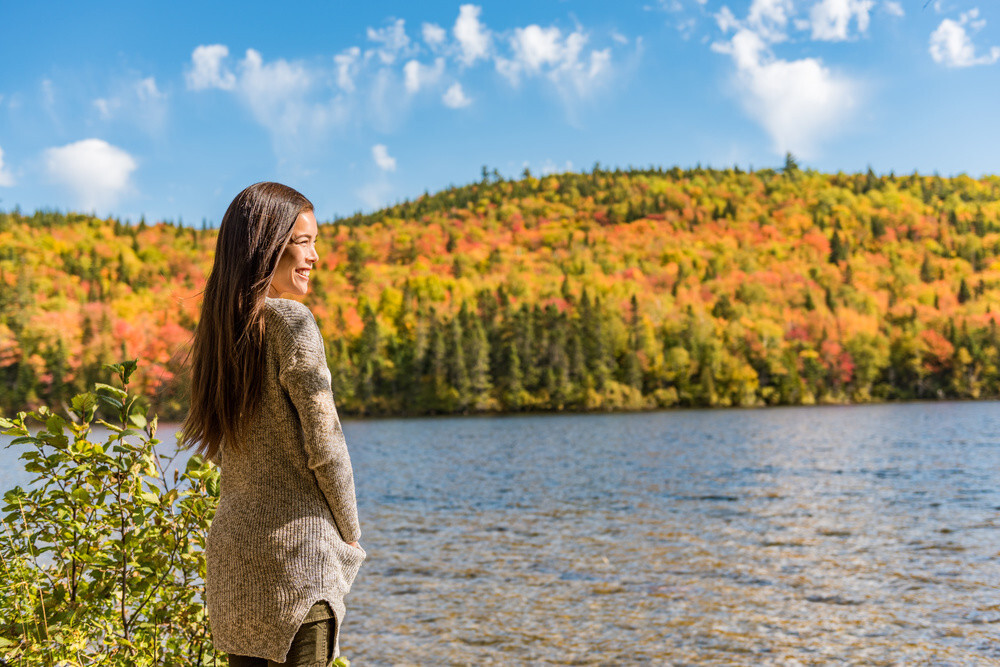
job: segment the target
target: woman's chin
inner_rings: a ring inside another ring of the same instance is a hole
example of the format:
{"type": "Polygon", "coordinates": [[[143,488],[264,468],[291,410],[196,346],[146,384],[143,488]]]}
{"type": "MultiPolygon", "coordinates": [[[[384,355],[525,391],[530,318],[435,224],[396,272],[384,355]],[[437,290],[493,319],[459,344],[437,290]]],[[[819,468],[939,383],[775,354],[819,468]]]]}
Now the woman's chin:
{"type": "Polygon", "coordinates": [[[280,288],[274,287],[270,290],[269,295],[275,298],[286,297],[288,296],[297,297],[305,296],[308,291],[308,282],[301,282],[297,282],[290,285],[286,285],[280,288]],[[272,292],[277,292],[277,294],[273,294],[272,292]]]}

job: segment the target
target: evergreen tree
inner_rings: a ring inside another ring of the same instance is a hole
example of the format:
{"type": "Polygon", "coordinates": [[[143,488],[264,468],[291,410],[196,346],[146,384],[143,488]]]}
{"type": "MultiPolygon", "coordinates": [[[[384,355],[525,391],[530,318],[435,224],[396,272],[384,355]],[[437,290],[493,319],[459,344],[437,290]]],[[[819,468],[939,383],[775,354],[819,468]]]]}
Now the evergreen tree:
{"type": "Polygon", "coordinates": [[[515,341],[509,341],[506,346],[504,356],[505,362],[501,370],[503,393],[503,403],[508,409],[519,410],[524,406],[523,396],[524,392],[522,368],[515,341]]]}
{"type": "Polygon", "coordinates": [[[847,260],[848,254],[848,249],[846,244],[841,238],[838,230],[835,229],[831,238],[830,247],[829,263],[836,263],[847,260]]]}
{"type": "Polygon", "coordinates": [[[464,410],[473,402],[471,394],[471,382],[466,363],[464,335],[460,318],[456,316],[451,319],[451,334],[448,349],[448,378],[451,385],[457,393],[457,399],[459,407],[464,410]]]}
{"type": "Polygon", "coordinates": [[[962,277],[960,284],[957,296],[958,301],[961,305],[967,302],[972,298],[972,295],[967,284],[966,280],[962,277]]]}
{"type": "Polygon", "coordinates": [[[567,328],[568,337],[567,346],[567,359],[569,367],[569,375],[572,387],[577,391],[593,384],[586,366],[584,347],[581,341],[581,327],[576,323],[571,323],[567,328]]]}
{"type": "Polygon", "coordinates": [[[511,333],[517,342],[518,354],[523,370],[523,382],[525,389],[531,391],[539,387],[542,370],[536,362],[536,342],[535,311],[523,303],[514,320],[515,328],[511,333]]]}
{"type": "Polygon", "coordinates": [[[361,408],[366,409],[365,403],[370,403],[379,392],[380,388],[377,384],[377,365],[379,358],[379,342],[378,325],[375,314],[370,307],[366,305],[363,316],[363,328],[358,349],[358,373],[357,396],[362,403],[361,408]]]}
{"type": "Polygon", "coordinates": [[[562,410],[570,399],[571,393],[569,352],[566,339],[567,335],[567,327],[566,318],[560,315],[554,308],[549,308],[546,314],[547,329],[548,333],[546,357],[546,368],[544,380],[544,388],[548,394],[551,407],[562,410]]]}
{"type": "Polygon", "coordinates": [[[428,344],[424,360],[423,386],[419,402],[425,410],[433,412],[441,411],[444,407],[446,390],[448,385],[448,370],[447,347],[444,332],[444,328],[436,316],[432,314],[428,326],[428,344]]]}
{"type": "Polygon", "coordinates": [[[471,406],[486,406],[492,387],[490,380],[490,357],[489,342],[480,317],[475,313],[467,310],[463,303],[465,339],[464,343],[465,355],[467,361],[471,406]]]}
{"type": "Polygon", "coordinates": [[[599,299],[592,304],[585,289],[581,296],[580,306],[581,340],[587,369],[597,389],[602,389],[607,379],[609,367],[606,343],[599,310],[601,305],[599,299]]]}
{"type": "Polygon", "coordinates": [[[932,266],[930,262],[929,254],[925,254],[920,269],[920,279],[925,283],[929,283],[934,281],[936,277],[932,266]]]}

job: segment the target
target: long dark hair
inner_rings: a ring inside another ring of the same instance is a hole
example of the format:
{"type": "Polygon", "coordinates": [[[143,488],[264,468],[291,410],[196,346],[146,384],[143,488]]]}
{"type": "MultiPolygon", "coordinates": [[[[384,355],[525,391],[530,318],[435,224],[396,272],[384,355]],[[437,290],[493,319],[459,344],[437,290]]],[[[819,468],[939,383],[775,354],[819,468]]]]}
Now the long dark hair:
{"type": "Polygon", "coordinates": [[[258,411],[264,360],[264,302],[274,270],[291,234],[295,221],[301,213],[313,210],[311,202],[296,190],[278,183],[262,182],[247,187],[230,204],[220,224],[213,267],[206,285],[200,318],[193,340],[189,412],[182,426],[180,441],[184,446],[197,446],[198,453],[214,459],[223,443],[239,450],[241,443],[241,427],[258,411]]]}

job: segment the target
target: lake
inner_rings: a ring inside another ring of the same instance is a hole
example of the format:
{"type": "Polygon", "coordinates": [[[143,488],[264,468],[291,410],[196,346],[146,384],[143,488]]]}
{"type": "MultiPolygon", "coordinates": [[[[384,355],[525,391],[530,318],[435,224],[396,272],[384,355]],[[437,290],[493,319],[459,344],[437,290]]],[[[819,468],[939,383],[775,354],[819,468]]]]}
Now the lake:
{"type": "MultiPolygon", "coordinates": [[[[980,402],[712,411],[684,410],[637,414],[525,416],[346,421],[344,425],[355,467],[364,544],[370,555],[350,595],[341,642],[344,654],[357,665],[434,664],[866,664],[1000,664],[1000,402],[980,402]]],[[[12,451],[0,453],[0,487],[20,480],[12,451]]]]}

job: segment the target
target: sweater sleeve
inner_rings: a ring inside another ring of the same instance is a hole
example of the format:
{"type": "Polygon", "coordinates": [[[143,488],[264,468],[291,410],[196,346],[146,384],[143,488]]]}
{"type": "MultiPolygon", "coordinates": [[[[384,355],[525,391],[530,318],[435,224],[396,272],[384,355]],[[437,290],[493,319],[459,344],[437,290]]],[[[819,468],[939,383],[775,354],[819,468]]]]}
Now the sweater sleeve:
{"type": "Polygon", "coordinates": [[[289,329],[289,338],[281,341],[279,381],[290,397],[297,411],[303,432],[307,464],[314,474],[330,508],[342,539],[346,542],[359,540],[360,534],[352,466],[332,394],[330,371],[327,364],[323,339],[313,316],[305,306],[292,301],[297,305],[283,320],[289,329]]]}

